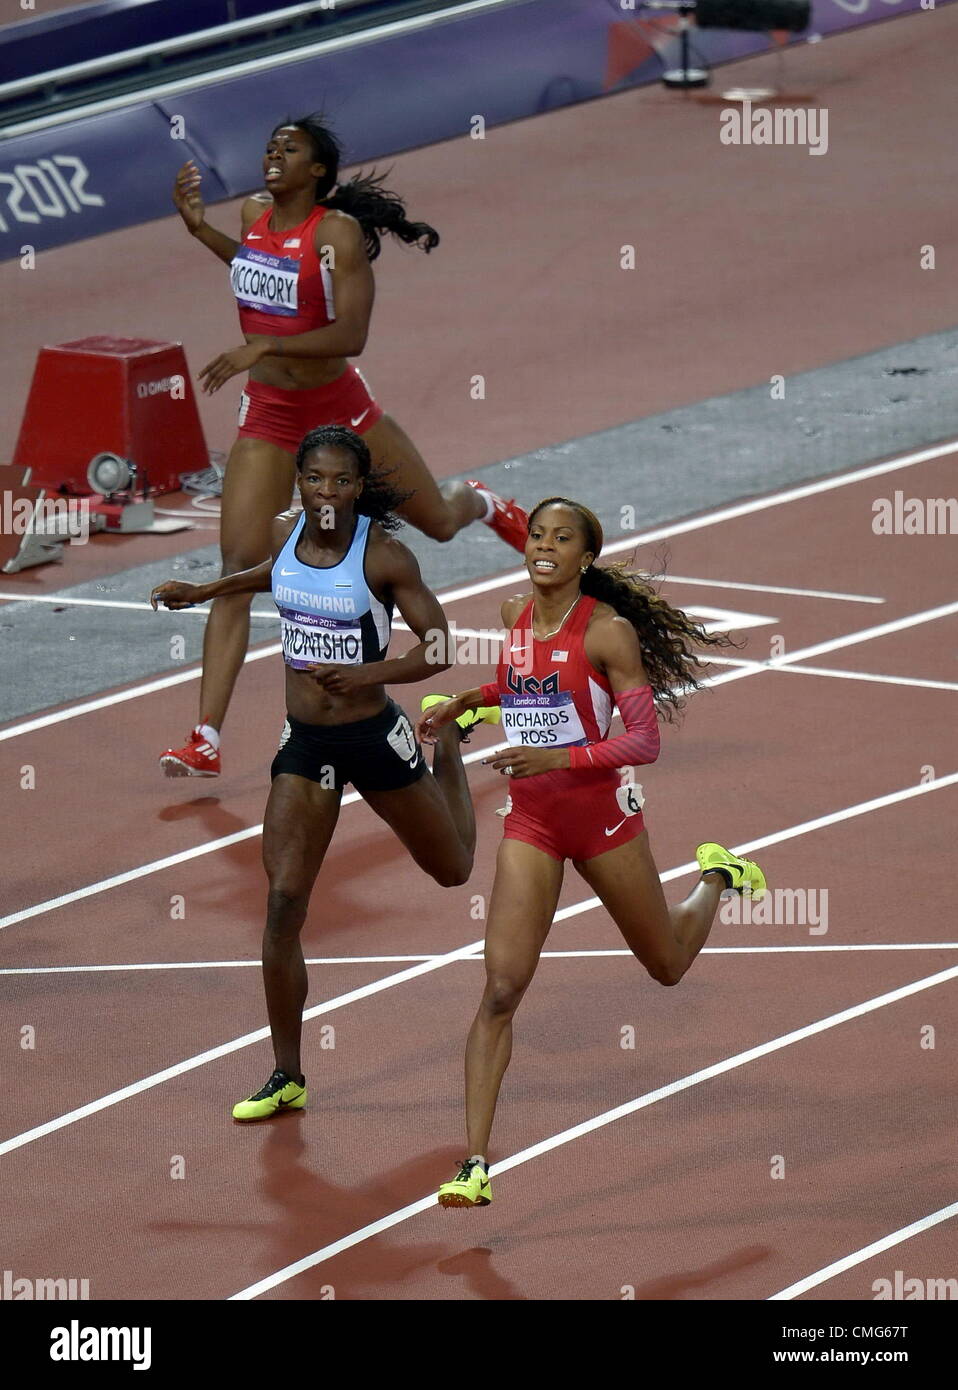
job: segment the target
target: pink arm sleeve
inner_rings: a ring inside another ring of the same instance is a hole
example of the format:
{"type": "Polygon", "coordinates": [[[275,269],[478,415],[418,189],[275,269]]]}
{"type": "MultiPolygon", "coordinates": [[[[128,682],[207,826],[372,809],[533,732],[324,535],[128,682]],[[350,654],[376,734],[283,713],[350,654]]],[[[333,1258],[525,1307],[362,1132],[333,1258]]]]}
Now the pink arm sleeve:
{"type": "Polygon", "coordinates": [[[616,692],[615,699],[627,732],[614,738],[569,749],[570,769],[611,768],[650,764],[657,759],[660,748],[660,740],[651,686],[647,685],[625,691],[616,692]]]}

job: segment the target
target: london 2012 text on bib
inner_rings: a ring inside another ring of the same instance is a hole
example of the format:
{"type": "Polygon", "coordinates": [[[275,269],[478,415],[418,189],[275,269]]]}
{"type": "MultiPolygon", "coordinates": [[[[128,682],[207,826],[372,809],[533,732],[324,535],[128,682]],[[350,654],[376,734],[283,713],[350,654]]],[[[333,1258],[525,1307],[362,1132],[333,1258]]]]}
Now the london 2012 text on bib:
{"type": "Polygon", "coordinates": [[[501,718],[503,731],[510,744],[521,746],[559,746],[585,744],[588,740],[571,692],[561,691],[555,693],[535,695],[516,695],[502,694],[501,699],[501,718]]]}
{"type": "Polygon", "coordinates": [[[299,261],[291,257],[279,257],[241,245],[230,267],[231,286],[238,302],[245,307],[269,314],[294,317],[298,311],[298,293],[299,261]]]}

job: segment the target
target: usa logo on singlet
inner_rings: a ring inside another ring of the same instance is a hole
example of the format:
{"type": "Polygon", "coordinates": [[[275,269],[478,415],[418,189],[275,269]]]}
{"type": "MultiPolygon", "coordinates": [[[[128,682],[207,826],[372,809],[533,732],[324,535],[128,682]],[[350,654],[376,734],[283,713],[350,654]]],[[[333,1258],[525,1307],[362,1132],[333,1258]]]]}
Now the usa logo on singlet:
{"type": "Polygon", "coordinates": [[[509,690],[515,694],[554,694],[559,692],[559,674],[556,670],[540,680],[532,676],[521,676],[516,673],[514,667],[510,664],[507,669],[506,679],[509,690]]]}
{"type": "Polygon", "coordinates": [[[292,257],[277,257],[242,244],[230,266],[231,286],[239,304],[264,313],[282,316],[295,317],[298,311],[298,285],[300,262],[292,257]]]}

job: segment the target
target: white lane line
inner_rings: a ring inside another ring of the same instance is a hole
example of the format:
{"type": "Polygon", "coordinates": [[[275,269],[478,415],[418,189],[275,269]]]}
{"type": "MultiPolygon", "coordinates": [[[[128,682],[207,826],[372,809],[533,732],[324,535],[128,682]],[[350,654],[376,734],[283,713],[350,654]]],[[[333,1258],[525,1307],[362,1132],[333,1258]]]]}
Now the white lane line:
{"type": "MultiPolygon", "coordinates": [[[[702,529],[761,511],[941,458],[958,451],[958,439],[943,444],[902,455],[892,459],[781,492],[721,508],[687,520],[669,524],[606,544],[602,552],[603,557],[631,550],[641,545],[702,529]]],[[[529,580],[524,568],[504,575],[460,587],[443,594],[444,602],[456,601],[529,580]]]]}
{"type": "MultiPolygon", "coordinates": [[[[906,788],[800,824],[795,827],[753,840],[733,848],[732,852],[739,855],[751,854],[758,850],[816,831],[855,817],[877,811],[921,795],[930,790],[937,790],[958,784],[958,771],[926,783],[906,788]]],[[[602,905],[596,896],[561,909],[554,916],[553,922],[563,921],[602,905]]],[[[693,861],[661,873],[660,880],[664,883],[698,871],[698,864],[693,861]]]]}
{"type": "MultiPolygon", "coordinates": [[[[134,686],[33,718],[0,731],[0,742],[34,732],[40,729],[89,713],[199,679],[202,668],[197,666],[190,669],[134,686]]],[[[277,654],[281,651],[281,644],[277,643],[249,651],[244,659],[244,663],[255,661],[277,654]]]]}
{"type": "Polygon", "coordinates": [[[166,857],[116,875],[0,918],[0,928],[4,928],[123,885],[146,875],[160,872],[208,853],[215,849],[225,848],[259,836],[262,832],[262,823],[208,843],[166,857]]]}
{"type": "MultiPolygon", "coordinates": [[[[693,519],[676,523],[610,543],[603,548],[603,555],[618,553],[646,543],[710,526],[745,515],[943,457],[958,450],[958,439],[946,444],[900,456],[894,459],[790,490],[711,512],[693,519]]],[[[29,733],[56,723],[138,697],[148,695],[180,683],[198,678],[201,673],[199,668],[179,673],[44,715],[0,731],[0,741],[29,733]]],[[[443,592],[438,595],[442,606],[529,580],[524,568],[497,577],[443,592]]],[[[246,655],[247,661],[278,653],[281,647],[277,644],[246,655]]]]}
{"type": "MultiPolygon", "coordinates": [[[[676,575],[669,573],[643,572],[646,578],[662,583],[666,587],[671,583],[708,588],[737,590],[867,604],[884,604],[888,600],[879,597],[751,583],[726,581],[676,575]]],[[[152,605],[147,601],[116,600],[66,595],[7,592],[0,591],[0,603],[39,603],[59,607],[77,607],[152,612],[152,605]]],[[[161,615],[177,617],[181,615],[208,617],[211,610],[204,605],[178,610],[156,609],[161,615]]],[[[278,612],[253,610],[250,615],[254,620],[279,622],[278,612]]],[[[457,628],[462,635],[489,636],[488,631],[477,631],[466,628],[457,628]]],[[[397,619],[392,622],[393,631],[411,631],[403,621],[397,619]]]]}
{"type": "MultiPolygon", "coordinates": [[[[128,1085],[0,1143],[0,1157],[90,1116],[222,1057],[269,1038],[270,1028],[263,1027],[186,1059],[163,1070],[128,1085]]],[[[469,944],[445,955],[420,963],[321,1003],[303,1012],[304,1022],[323,1015],[440,968],[475,950],[480,943],[469,944]]]]}
{"type": "Polygon", "coordinates": [[[766,585],[762,584],[726,581],[676,575],[667,571],[663,573],[643,571],[645,577],[662,583],[665,588],[671,583],[712,588],[720,588],[767,593],[779,595],[807,597],[870,604],[884,604],[887,600],[881,597],[867,596],[830,591],[766,585]]]}
{"type": "MultiPolygon", "coordinates": [[[[4,928],[124,885],[141,877],[156,873],[256,837],[262,835],[263,823],[258,824],[224,837],[198,845],[67,893],[0,918],[0,929],[4,928]]],[[[473,763],[509,745],[503,743],[477,749],[463,757],[463,764],[473,763]]],[[[340,803],[343,807],[354,804],[362,799],[357,791],[345,793],[340,803]]]]}
{"type": "MultiPolygon", "coordinates": [[[[774,671],[795,666],[809,658],[879,638],[958,613],[958,602],[953,602],[821,642],[756,663],[736,663],[740,667],[712,680],[713,685],[734,681],[766,671],[774,671]]],[[[730,664],[728,659],[714,658],[720,664],[730,664]]]]}
{"type": "MultiPolygon", "coordinates": [[[[218,840],[211,841],[131,870],[0,918],[0,929],[124,884],[137,878],[161,871],[261,834],[261,824],[218,840]]],[[[958,610],[958,602],[889,622],[758,663],[750,663],[719,676],[705,678],[701,685],[713,688],[728,682],[775,669],[782,664],[798,662],[807,656],[856,644],[944,616],[958,610]]],[[[501,743],[464,756],[463,762],[468,765],[508,745],[501,743]]],[[[361,799],[353,792],[342,798],[344,806],[361,799]]]]}
{"type": "MultiPolygon", "coordinates": [[[[495,1173],[499,1175],[648,1107],[769,1055],[923,991],[958,978],[958,965],[875,997],[777,1037],[685,1076],[549,1137],[493,1165],[495,1173]]],[[[285,1267],[231,1296],[230,1301],[248,1301],[331,1258],[384,1232],[437,1205],[435,1192],[396,1211],[285,1267]]]]}
{"type": "Polygon", "coordinates": [[[858,632],[816,643],[791,653],[783,653],[780,657],[770,658],[765,664],[771,667],[797,664],[809,658],[895,633],[958,613],[958,602],[952,602],[865,629],[858,632]]]}
{"type": "Polygon", "coordinates": [[[812,675],[912,687],[954,691],[958,691],[958,683],[913,677],[900,677],[880,674],[807,666],[784,665],[776,669],[789,673],[812,675]]]}
{"type": "MultiPolygon", "coordinates": [[[[250,960],[233,960],[142,963],[96,965],[76,965],[37,967],[10,967],[0,968],[0,975],[32,975],[82,973],[113,973],[174,970],[201,970],[262,967],[260,959],[250,960]]],[[[440,958],[438,953],[421,954],[317,958],[305,958],[305,965],[354,965],[421,962],[440,958]]]]}
{"type": "MultiPolygon", "coordinates": [[[[263,1028],[195,1056],[14,1137],[0,1144],[1,1155],[200,1066],[268,1037],[269,1028],[263,1028]]],[[[785,841],[851,817],[868,813],[899,801],[958,783],[958,772],[949,776],[884,796],[772,834],[740,846],[734,852],[741,854],[765,846],[785,841]]],[[[304,1021],[317,1017],[483,951],[484,941],[480,939],[448,953],[420,963],[303,1011],[304,1021]]],[[[554,916],[554,922],[567,919],[600,905],[598,899],[594,898],[563,909],[554,916]]],[[[698,869],[696,863],[689,863],[666,871],[660,877],[664,883],[698,869]]]]}
{"type": "MultiPolygon", "coordinates": [[[[205,961],[48,966],[44,967],[0,967],[0,976],[87,973],[115,973],[174,970],[204,970],[261,967],[261,960],[246,960],[205,961]]],[[[700,955],[848,952],[958,950],[957,942],[780,945],[719,947],[704,947],[700,955]]],[[[365,965],[369,964],[419,962],[440,959],[438,952],[421,954],[314,958],[305,958],[306,966],[365,965]]],[[[580,958],[631,957],[633,953],[626,949],[585,949],[581,950],[543,950],[540,958],[580,958]]],[[[468,955],[462,959],[476,961],[482,958],[478,955],[468,955]]]]}
{"type": "MultiPolygon", "coordinates": [[[[720,955],[741,954],[750,955],[786,953],[859,952],[946,950],[958,950],[958,941],[954,942],[835,944],[829,945],[815,944],[751,946],[705,947],[699,954],[720,955]]],[[[630,957],[633,953],[626,949],[605,949],[599,950],[542,951],[542,955],[557,958],[574,957],[630,957]]]]}
{"type": "Polygon", "coordinates": [[[958,1215],[958,1202],[954,1202],[829,1265],[769,1297],[768,1301],[790,1300],[883,1252],[958,1215]]]}
{"type": "MultiPolygon", "coordinates": [[[[705,678],[703,685],[713,687],[785,665],[798,663],[806,658],[884,636],[958,612],[958,601],[864,629],[758,663],[732,670],[721,676],[705,678]]],[[[222,839],[205,843],[47,901],[0,918],[0,929],[113,888],[140,877],[157,872],[261,834],[261,824],[222,839]]],[[[486,748],[466,756],[463,761],[468,763],[489,755],[494,750],[486,748]]],[[[343,798],[344,806],[360,798],[354,791],[343,798]]],[[[256,654],[262,655],[279,650],[279,643],[256,654]]]]}
{"type": "Polygon", "coordinates": [[[753,673],[763,669],[792,674],[803,674],[912,687],[958,691],[958,683],[939,681],[914,677],[904,677],[802,665],[796,666],[785,664],[772,667],[768,663],[737,658],[730,658],[709,654],[703,657],[703,665],[719,665],[751,669],[753,673]]]}
{"type": "MultiPolygon", "coordinates": [[[[45,603],[59,607],[64,606],[89,607],[109,609],[132,610],[153,612],[151,604],[146,601],[129,601],[59,596],[55,594],[21,594],[0,592],[0,601],[36,603],[45,603]]],[[[211,610],[205,607],[199,606],[175,611],[162,608],[155,610],[163,615],[178,616],[184,614],[207,617],[211,610]]],[[[278,621],[278,613],[252,610],[250,615],[252,619],[278,621]]]]}

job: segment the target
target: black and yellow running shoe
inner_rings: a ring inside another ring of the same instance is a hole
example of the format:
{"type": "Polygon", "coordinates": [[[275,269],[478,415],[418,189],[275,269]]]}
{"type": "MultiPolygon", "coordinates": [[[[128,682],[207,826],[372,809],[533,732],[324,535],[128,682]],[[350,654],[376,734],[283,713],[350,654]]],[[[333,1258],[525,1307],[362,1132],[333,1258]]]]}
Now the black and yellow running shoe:
{"type": "Polygon", "coordinates": [[[244,1121],[266,1119],[282,1110],[301,1109],[305,1106],[308,1096],[305,1084],[300,1085],[294,1081],[282,1070],[276,1069],[267,1082],[258,1092],[235,1105],[232,1110],[233,1119],[244,1121]]]}
{"type": "MultiPolygon", "coordinates": [[[[499,724],[501,717],[501,709],[497,706],[491,707],[479,707],[474,710],[470,710],[459,716],[456,721],[460,729],[460,742],[469,742],[469,731],[482,721],[491,724],[499,724]]],[[[453,697],[443,694],[434,694],[423,697],[421,707],[423,713],[433,706],[447,701],[453,697]]]]}
{"type": "Polygon", "coordinates": [[[702,872],[719,872],[725,880],[727,887],[741,895],[758,898],[764,895],[767,886],[764,874],[755,862],[735,855],[715,842],[707,842],[697,846],[696,857],[702,872]]]}
{"type": "Polygon", "coordinates": [[[484,1206],[490,1204],[492,1200],[490,1182],[487,1168],[477,1159],[468,1159],[463,1162],[457,1177],[453,1180],[440,1186],[438,1197],[439,1204],[444,1207],[484,1206]]]}

